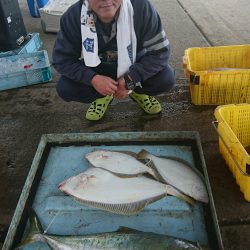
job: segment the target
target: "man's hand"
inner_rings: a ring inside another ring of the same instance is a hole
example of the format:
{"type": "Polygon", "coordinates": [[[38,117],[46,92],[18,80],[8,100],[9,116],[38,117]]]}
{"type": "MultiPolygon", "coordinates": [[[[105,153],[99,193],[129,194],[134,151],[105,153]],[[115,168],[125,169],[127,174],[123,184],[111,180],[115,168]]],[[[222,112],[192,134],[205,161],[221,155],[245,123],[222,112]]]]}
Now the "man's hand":
{"type": "Polygon", "coordinates": [[[120,99],[124,99],[128,97],[128,91],[125,86],[125,81],[123,77],[118,79],[118,84],[116,93],[114,95],[115,98],[120,99]]]}
{"type": "Polygon", "coordinates": [[[117,82],[111,78],[106,76],[100,75],[96,75],[92,78],[91,82],[92,86],[96,89],[97,92],[104,96],[115,94],[118,88],[118,82],[117,82]]]}

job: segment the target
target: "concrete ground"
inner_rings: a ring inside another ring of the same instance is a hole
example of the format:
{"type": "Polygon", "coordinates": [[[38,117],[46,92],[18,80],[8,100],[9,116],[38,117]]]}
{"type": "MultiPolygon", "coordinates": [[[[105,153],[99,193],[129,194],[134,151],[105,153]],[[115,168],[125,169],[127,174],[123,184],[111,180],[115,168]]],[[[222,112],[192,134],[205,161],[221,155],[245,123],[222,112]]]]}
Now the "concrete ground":
{"type": "MultiPolygon", "coordinates": [[[[51,133],[133,131],[199,131],[212,190],[225,249],[250,249],[250,239],[249,235],[250,225],[250,204],[246,202],[235,181],[218,150],[218,137],[211,124],[214,119],[214,110],[217,106],[195,106],[191,104],[189,89],[182,69],[182,57],[186,48],[200,46],[198,47],[250,43],[250,15],[250,2],[246,0],[212,0],[208,1],[202,0],[151,0],[159,12],[172,47],[171,65],[176,69],[177,77],[176,87],[168,94],[159,96],[163,109],[162,115],[151,117],[144,114],[132,100],[118,101],[113,102],[104,118],[98,122],[89,122],[84,119],[84,115],[88,106],[77,103],[65,103],[57,95],[55,88],[55,83],[58,78],[57,74],[53,69],[53,81],[47,84],[41,84],[15,89],[0,92],[0,240],[0,244],[2,244],[13,215],[15,208],[42,134],[51,133]]],[[[50,57],[56,34],[52,33],[43,33],[39,18],[32,18],[29,13],[26,0],[19,0],[24,21],[28,32],[39,32],[44,44],[43,49],[47,50],[50,57]]]]}

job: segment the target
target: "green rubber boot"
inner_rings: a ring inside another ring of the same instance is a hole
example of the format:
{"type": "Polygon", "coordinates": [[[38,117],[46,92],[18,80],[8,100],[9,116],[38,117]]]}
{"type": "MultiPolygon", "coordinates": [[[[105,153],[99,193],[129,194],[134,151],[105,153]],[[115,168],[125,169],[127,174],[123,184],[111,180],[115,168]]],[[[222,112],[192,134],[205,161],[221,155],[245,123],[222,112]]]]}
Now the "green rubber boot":
{"type": "Polygon", "coordinates": [[[104,116],[105,112],[107,109],[108,105],[112,102],[113,98],[112,96],[107,96],[105,97],[96,99],[96,100],[92,102],[86,113],[86,119],[91,121],[95,121],[99,120],[104,116]]]}
{"type": "Polygon", "coordinates": [[[148,114],[152,114],[151,115],[160,113],[162,109],[160,104],[154,97],[144,94],[139,94],[134,91],[130,94],[131,99],[132,99],[137,102],[142,109],[148,114]]]}

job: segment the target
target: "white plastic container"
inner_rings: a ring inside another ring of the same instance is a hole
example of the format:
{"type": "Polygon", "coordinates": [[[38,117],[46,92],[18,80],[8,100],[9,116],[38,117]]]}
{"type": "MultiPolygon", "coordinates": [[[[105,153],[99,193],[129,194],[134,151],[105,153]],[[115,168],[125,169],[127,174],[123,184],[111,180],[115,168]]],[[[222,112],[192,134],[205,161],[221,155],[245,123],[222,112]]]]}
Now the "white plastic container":
{"type": "Polygon", "coordinates": [[[40,11],[41,20],[41,24],[43,32],[58,32],[60,27],[60,19],[64,12],[72,5],[78,1],[79,0],[50,0],[44,7],[39,9],[40,11]]]}

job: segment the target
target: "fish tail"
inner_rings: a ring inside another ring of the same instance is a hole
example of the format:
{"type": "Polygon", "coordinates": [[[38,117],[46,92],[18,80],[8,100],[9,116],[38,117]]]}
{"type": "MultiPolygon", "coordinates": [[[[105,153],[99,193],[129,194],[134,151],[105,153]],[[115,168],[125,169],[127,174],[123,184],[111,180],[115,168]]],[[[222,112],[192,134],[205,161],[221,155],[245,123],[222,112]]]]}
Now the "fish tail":
{"type": "Polygon", "coordinates": [[[34,210],[32,209],[30,209],[29,214],[29,223],[30,221],[29,229],[27,233],[27,236],[13,249],[19,249],[36,241],[38,240],[33,237],[36,235],[41,235],[43,231],[41,224],[34,210]]]}
{"type": "Polygon", "coordinates": [[[190,197],[181,192],[172,186],[170,185],[166,185],[167,193],[167,194],[172,195],[182,200],[183,200],[192,205],[194,205],[195,201],[190,197]]]}
{"type": "Polygon", "coordinates": [[[147,150],[142,149],[137,155],[137,159],[143,159],[148,158],[149,152],[145,151],[147,150]]]}
{"type": "Polygon", "coordinates": [[[161,181],[161,179],[158,173],[153,169],[149,167],[149,171],[148,172],[155,180],[160,181],[161,181]]]}
{"type": "Polygon", "coordinates": [[[161,179],[156,169],[158,169],[155,166],[153,161],[151,160],[149,152],[143,149],[136,155],[137,160],[138,160],[144,164],[148,167],[148,172],[152,177],[158,181],[161,181],[161,179]]]}

